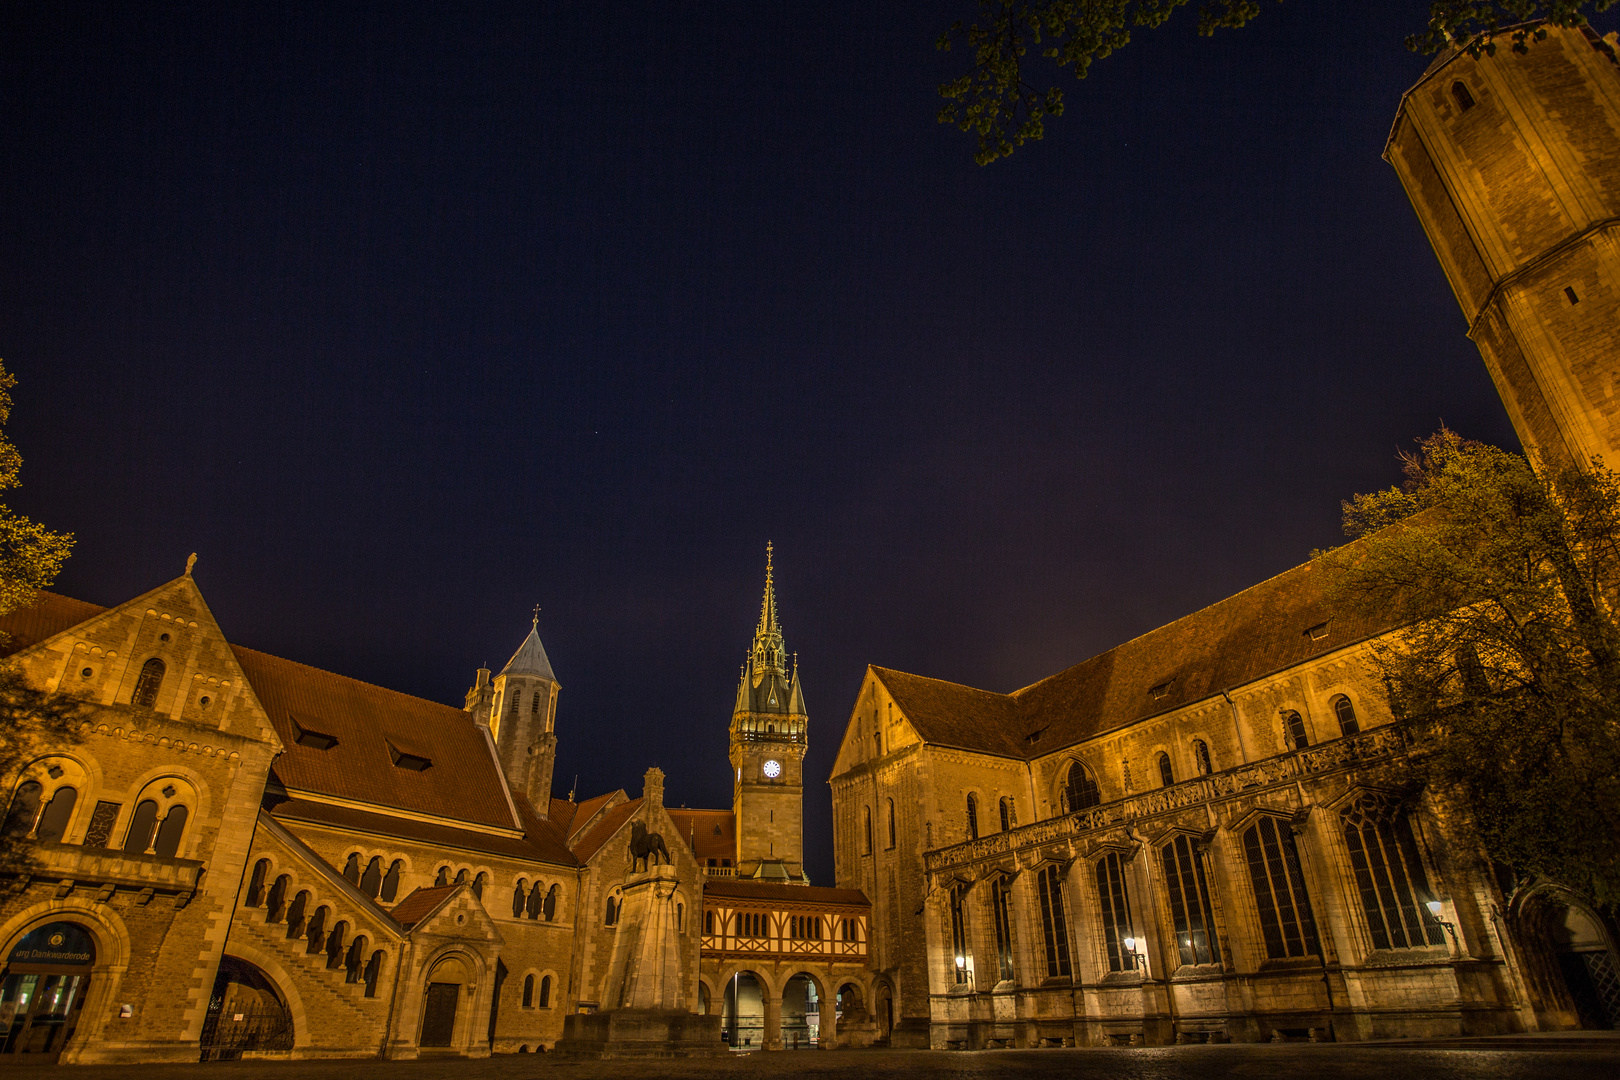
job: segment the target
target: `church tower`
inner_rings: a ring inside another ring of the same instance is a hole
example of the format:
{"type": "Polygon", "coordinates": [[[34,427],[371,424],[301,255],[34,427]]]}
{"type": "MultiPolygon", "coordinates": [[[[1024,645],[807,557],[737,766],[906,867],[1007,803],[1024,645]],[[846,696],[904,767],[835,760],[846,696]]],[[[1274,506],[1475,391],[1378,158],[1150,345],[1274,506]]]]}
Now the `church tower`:
{"type": "Polygon", "coordinates": [[[1598,456],[1611,468],[1620,467],[1620,75],[1614,34],[1603,40],[1588,28],[1564,29],[1545,24],[1545,40],[1528,42],[1525,54],[1513,53],[1508,33],[1497,35],[1495,54],[1472,57],[1458,48],[1442,53],[1404,98],[1383,155],[1396,169],[1430,240],[1523,445],[1546,461],[1586,463],[1598,456]]]}
{"type": "Polygon", "coordinates": [[[525,794],[538,815],[548,817],[556,747],[554,724],[557,697],[560,688],[537,632],[537,612],[530,632],[506,666],[491,681],[489,669],[479,669],[477,684],[468,691],[466,708],[477,721],[486,723],[495,741],[502,769],[512,790],[525,794]]]}
{"type": "Polygon", "coordinates": [[[768,543],[766,579],[762,609],[753,644],[743,668],[730,729],[730,761],[735,775],[733,809],[736,823],[738,876],[805,884],[802,849],[803,788],[802,766],[807,746],[807,716],[795,659],[790,670],[774,596],[772,549],[768,543]]]}

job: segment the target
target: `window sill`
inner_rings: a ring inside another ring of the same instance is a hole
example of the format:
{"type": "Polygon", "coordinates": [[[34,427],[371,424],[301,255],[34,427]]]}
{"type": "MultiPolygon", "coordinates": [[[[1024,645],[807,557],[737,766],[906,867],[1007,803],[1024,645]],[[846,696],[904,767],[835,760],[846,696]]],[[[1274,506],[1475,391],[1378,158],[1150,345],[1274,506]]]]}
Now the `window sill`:
{"type": "Polygon", "coordinates": [[[1315,954],[1303,957],[1269,958],[1261,961],[1258,968],[1259,972],[1284,971],[1301,971],[1319,969],[1323,967],[1323,961],[1321,957],[1315,954]]]}
{"type": "Polygon", "coordinates": [[[1098,985],[1107,987],[1122,986],[1140,986],[1144,980],[1142,973],[1138,971],[1120,971],[1116,972],[1110,972],[1103,976],[1098,985]]]}
{"type": "Polygon", "coordinates": [[[1182,965],[1174,971],[1172,978],[1176,980],[1194,980],[1202,978],[1217,977],[1224,974],[1224,965],[1219,963],[1208,963],[1206,964],[1182,965]]]}
{"type": "Polygon", "coordinates": [[[1396,949],[1381,949],[1368,951],[1361,963],[1366,966],[1398,966],[1416,963],[1448,962],[1451,958],[1450,950],[1444,945],[1425,945],[1425,946],[1396,949]]]}
{"type": "Polygon", "coordinates": [[[1071,987],[1074,983],[1072,978],[1068,976],[1053,976],[1045,979],[1040,984],[1041,988],[1071,987]]]}

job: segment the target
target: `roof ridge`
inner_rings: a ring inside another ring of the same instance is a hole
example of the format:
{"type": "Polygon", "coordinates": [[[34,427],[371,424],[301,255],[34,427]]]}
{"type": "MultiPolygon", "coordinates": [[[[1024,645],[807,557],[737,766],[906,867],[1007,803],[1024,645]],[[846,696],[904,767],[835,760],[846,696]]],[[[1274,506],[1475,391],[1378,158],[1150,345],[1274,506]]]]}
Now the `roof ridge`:
{"type": "Polygon", "coordinates": [[[448,703],[412,694],[328,669],[231,642],[227,638],[227,643],[233,651],[240,650],[281,662],[297,666],[314,672],[350,682],[389,694],[407,698],[437,707],[466,715],[465,710],[448,703]]]}
{"type": "Polygon", "coordinates": [[[908,672],[898,669],[888,668],[873,664],[868,667],[882,679],[881,673],[885,673],[900,675],[908,678],[924,680],[946,686],[953,687],[1000,698],[1012,699],[1012,694],[989,690],[950,680],[908,672]]]}

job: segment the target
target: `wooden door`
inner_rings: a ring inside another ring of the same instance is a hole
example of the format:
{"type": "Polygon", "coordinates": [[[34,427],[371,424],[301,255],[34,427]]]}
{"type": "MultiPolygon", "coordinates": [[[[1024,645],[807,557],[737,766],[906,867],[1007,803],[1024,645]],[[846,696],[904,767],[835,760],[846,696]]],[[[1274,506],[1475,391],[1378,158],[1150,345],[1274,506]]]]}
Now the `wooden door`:
{"type": "Polygon", "coordinates": [[[450,1047],[452,1043],[456,1011],[461,985],[454,983],[429,983],[425,997],[423,1020],[419,1043],[420,1047],[450,1047]]]}

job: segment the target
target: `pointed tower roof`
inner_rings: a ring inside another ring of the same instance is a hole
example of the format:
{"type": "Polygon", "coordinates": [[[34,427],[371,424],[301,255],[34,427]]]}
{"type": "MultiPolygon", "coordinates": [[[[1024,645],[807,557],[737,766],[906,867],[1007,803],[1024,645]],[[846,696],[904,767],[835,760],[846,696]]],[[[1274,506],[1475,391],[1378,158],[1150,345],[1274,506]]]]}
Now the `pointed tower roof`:
{"type": "Polygon", "coordinates": [[[788,673],[782,633],[778,617],[773,578],[773,545],[767,542],[767,569],[761,613],[751,652],[753,681],[756,686],[772,671],[784,676],[788,673]]]}
{"type": "Polygon", "coordinates": [[[537,631],[538,608],[529,634],[500,673],[500,675],[525,675],[536,676],[556,682],[556,678],[537,631]]]}

